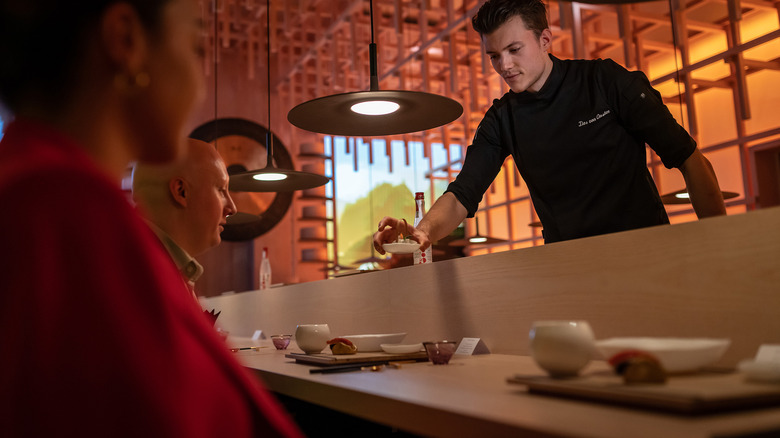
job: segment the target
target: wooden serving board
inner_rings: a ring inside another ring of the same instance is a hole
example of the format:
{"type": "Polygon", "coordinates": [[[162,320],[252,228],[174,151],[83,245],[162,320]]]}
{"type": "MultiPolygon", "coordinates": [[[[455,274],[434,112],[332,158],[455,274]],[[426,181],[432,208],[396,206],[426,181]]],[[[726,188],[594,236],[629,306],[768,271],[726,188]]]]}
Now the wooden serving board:
{"type": "Polygon", "coordinates": [[[622,378],[612,373],[601,373],[568,379],[558,379],[536,376],[515,376],[506,380],[510,383],[527,385],[530,393],[543,394],[679,413],[690,414],[701,414],[780,405],[780,385],[776,384],[745,382],[743,373],[701,373],[682,376],[670,376],[665,384],[624,384],[622,378]]]}
{"type": "Polygon", "coordinates": [[[330,353],[307,354],[301,353],[288,353],[284,357],[295,359],[296,363],[301,363],[310,365],[327,366],[357,364],[367,364],[386,363],[392,361],[404,361],[408,360],[421,361],[427,360],[427,354],[424,350],[419,352],[399,354],[395,354],[380,352],[359,352],[349,355],[334,355],[330,353]]]}

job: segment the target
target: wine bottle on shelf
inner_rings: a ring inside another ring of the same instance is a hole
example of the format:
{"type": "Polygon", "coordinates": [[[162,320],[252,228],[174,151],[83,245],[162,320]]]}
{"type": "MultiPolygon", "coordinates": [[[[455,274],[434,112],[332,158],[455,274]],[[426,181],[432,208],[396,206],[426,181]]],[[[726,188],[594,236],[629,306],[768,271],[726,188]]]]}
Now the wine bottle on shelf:
{"type": "MultiPolygon", "coordinates": [[[[416,227],[422,219],[425,213],[425,207],[424,192],[415,192],[415,206],[416,208],[415,213],[414,226],[416,227]]],[[[413,254],[415,265],[419,264],[432,263],[432,248],[429,246],[425,251],[415,250],[413,254]]]]}
{"type": "Polygon", "coordinates": [[[262,252],[262,256],[260,268],[260,282],[259,289],[264,290],[269,289],[271,284],[271,268],[270,261],[268,255],[268,248],[264,247],[262,252]]]}

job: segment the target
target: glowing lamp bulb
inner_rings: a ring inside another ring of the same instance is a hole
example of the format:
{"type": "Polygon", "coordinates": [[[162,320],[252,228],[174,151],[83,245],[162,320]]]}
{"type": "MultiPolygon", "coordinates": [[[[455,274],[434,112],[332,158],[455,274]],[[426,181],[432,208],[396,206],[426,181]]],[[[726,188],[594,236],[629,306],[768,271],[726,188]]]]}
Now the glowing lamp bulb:
{"type": "Polygon", "coordinates": [[[253,175],[253,179],[260,181],[278,181],[283,180],[287,178],[287,176],[281,173],[272,172],[274,173],[262,173],[253,175]]]}
{"type": "Polygon", "coordinates": [[[394,102],[386,101],[365,101],[363,102],[357,103],[351,106],[353,112],[365,115],[384,115],[392,113],[396,111],[400,108],[400,105],[394,102]]]}

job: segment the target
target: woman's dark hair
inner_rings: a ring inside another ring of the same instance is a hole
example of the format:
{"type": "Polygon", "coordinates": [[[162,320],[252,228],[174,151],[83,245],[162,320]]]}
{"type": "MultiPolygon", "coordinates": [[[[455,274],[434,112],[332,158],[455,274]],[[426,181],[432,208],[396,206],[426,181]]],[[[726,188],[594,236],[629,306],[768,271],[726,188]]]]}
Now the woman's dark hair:
{"type": "Polygon", "coordinates": [[[477,13],[472,19],[473,28],[481,35],[491,34],[510,19],[516,16],[520,16],[528,29],[534,32],[537,38],[540,37],[543,30],[549,27],[547,19],[547,10],[542,0],[487,0],[480,8],[477,13]]]}
{"type": "MultiPolygon", "coordinates": [[[[55,105],[61,104],[66,100],[76,74],[76,69],[82,56],[87,36],[94,33],[101,16],[108,6],[121,0],[0,0],[0,99],[11,111],[15,111],[24,99],[34,93],[35,97],[45,96],[46,102],[55,105]]],[[[162,7],[170,0],[122,0],[134,7],[146,28],[152,31],[160,24],[162,7]]]]}

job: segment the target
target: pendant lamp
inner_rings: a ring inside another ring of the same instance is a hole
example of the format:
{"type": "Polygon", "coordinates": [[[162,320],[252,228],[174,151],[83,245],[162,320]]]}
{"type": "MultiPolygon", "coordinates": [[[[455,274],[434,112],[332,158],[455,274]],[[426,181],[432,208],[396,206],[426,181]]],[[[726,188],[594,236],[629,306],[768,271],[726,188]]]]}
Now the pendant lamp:
{"type": "Polygon", "coordinates": [[[267,156],[265,168],[235,174],[230,176],[229,188],[234,191],[255,192],[281,192],[303,190],[328,184],[329,178],[318,174],[274,167],[273,162],[273,135],[271,129],[271,46],[270,17],[271,12],[270,0],[267,0],[266,12],[267,20],[267,88],[268,122],[268,132],[266,136],[266,146],[267,156]]]}
{"type": "MultiPolygon", "coordinates": [[[[682,189],[662,195],[661,198],[663,204],[671,205],[676,204],[690,204],[691,202],[689,194],[687,189],[682,189]]],[[[734,198],[739,196],[739,194],[734,192],[722,191],[721,193],[724,200],[734,198]]]]}
{"type": "Polygon", "coordinates": [[[612,4],[614,5],[627,4],[647,2],[654,1],[659,1],[657,0],[577,0],[578,3],[582,3],[598,5],[612,4]]]}
{"type": "Polygon", "coordinates": [[[507,241],[505,240],[491,237],[487,236],[482,236],[479,231],[479,224],[478,217],[474,217],[475,220],[476,234],[472,236],[467,239],[469,245],[487,244],[502,243],[507,241]]]}
{"type": "Polygon", "coordinates": [[[472,245],[486,245],[500,243],[505,243],[506,240],[492,237],[488,236],[484,236],[480,234],[479,229],[479,224],[478,217],[474,216],[475,221],[476,235],[463,239],[454,240],[449,244],[453,246],[472,245]]]}
{"type": "Polygon", "coordinates": [[[301,129],[323,134],[350,136],[378,136],[400,134],[421,131],[441,126],[451,122],[460,117],[463,112],[462,106],[454,100],[446,97],[423,92],[396,90],[379,90],[377,67],[377,49],[374,40],[373,1],[370,0],[370,18],[371,42],[369,46],[370,78],[370,90],[338,94],[319,98],[299,104],[288,113],[288,121],[301,129]]]}

